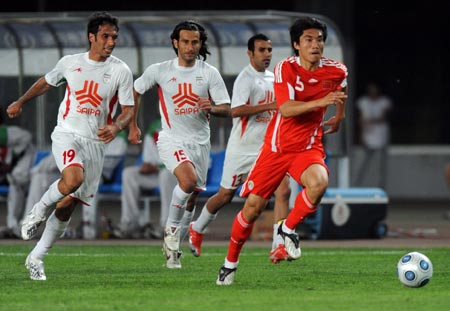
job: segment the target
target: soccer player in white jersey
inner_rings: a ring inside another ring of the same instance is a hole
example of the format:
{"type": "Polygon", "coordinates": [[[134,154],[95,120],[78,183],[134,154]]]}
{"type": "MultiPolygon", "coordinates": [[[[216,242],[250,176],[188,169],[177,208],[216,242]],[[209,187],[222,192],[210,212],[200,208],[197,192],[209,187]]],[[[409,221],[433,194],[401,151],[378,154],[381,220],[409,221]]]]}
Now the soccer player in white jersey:
{"type": "MultiPolygon", "coordinates": [[[[240,73],[234,82],[231,106],[231,114],[233,118],[233,125],[228,142],[219,192],[214,195],[206,202],[198,219],[189,226],[189,243],[192,254],[197,257],[201,255],[201,244],[207,227],[216,217],[220,209],[225,205],[231,202],[239,186],[243,183],[255,160],[263,141],[267,125],[271,119],[276,107],[273,88],[274,74],[268,70],[272,57],[272,44],[269,38],[263,34],[256,34],[249,39],[247,53],[250,63],[240,73]]],[[[281,238],[277,238],[278,221],[286,217],[288,213],[290,192],[288,175],[286,176],[275,193],[275,208],[274,237],[270,259],[274,264],[289,258],[281,238]]]]}
{"type": "Polygon", "coordinates": [[[224,82],[218,70],[205,62],[208,53],[207,34],[203,26],[193,21],[183,21],[176,25],[170,37],[177,57],[171,60],[150,65],[134,84],[135,101],[138,106],[140,96],[152,87],[157,85],[159,92],[159,105],[162,118],[162,127],[157,144],[161,159],[164,164],[175,176],[178,182],[174,189],[169,209],[169,214],[164,234],[163,250],[166,257],[166,267],[171,268],[181,268],[180,258],[182,253],[179,251],[181,231],[183,227],[186,233],[194,212],[195,199],[199,191],[204,190],[206,181],[210,151],[210,115],[226,117],[230,115],[230,99],[224,82]]]}
{"type": "Polygon", "coordinates": [[[19,116],[25,103],[54,87],[66,84],[65,96],[59,107],[57,124],[52,134],[52,152],[62,177],[54,182],[25,218],[22,227],[22,239],[27,240],[32,239],[36,234],[40,224],[47,220],[42,236],[35,247],[26,258],[25,264],[32,280],[46,280],[43,260],[55,242],[64,232],[77,205],[82,204],[89,205],[97,191],[103,166],[106,144],[112,141],[119,131],[130,124],[128,140],[134,144],[140,143],[140,131],[134,118],[133,79],[132,72],[124,62],[111,55],[117,41],[119,28],[118,19],[105,12],[97,12],[90,17],[87,27],[87,37],[90,45],[89,52],[66,56],[60,59],[55,68],[39,79],[19,99],[8,106],[7,111],[9,117],[14,118],[19,116]],[[113,120],[120,101],[121,113],[113,120]],[[47,219],[47,215],[56,204],[56,208],[47,219]]]}

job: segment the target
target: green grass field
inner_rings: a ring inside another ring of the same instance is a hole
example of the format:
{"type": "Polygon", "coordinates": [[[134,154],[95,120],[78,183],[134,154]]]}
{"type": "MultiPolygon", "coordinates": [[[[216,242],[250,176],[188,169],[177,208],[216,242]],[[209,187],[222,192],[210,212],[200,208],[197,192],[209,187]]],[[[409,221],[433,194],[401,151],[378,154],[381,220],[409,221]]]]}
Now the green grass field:
{"type": "Polygon", "coordinates": [[[45,260],[47,281],[31,281],[24,265],[25,257],[31,249],[31,245],[9,245],[0,247],[0,310],[189,310],[347,310],[378,310],[450,310],[450,248],[414,249],[424,253],[433,261],[434,274],[430,283],[424,287],[415,289],[406,287],[397,280],[396,265],[400,257],[412,249],[372,248],[303,248],[303,255],[300,260],[273,265],[268,261],[268,248],[245,246],[242,254],[234,285],[225,287],[215,285],[216,276],[226,253],[226,247],[206,247],[200,258],[194,258],[185,247],[182,270],[170,270],[164,267],[164,260],[159,246],[81,246],[57,244],[45,260]]]}

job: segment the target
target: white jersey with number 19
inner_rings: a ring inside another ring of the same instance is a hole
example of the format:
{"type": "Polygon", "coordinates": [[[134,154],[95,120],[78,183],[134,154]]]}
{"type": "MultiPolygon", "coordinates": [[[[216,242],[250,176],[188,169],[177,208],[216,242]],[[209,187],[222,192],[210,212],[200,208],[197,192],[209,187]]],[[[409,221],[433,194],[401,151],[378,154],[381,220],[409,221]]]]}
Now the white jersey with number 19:
{"type": "Polygon", "coordinates": [[[128,66],[122,61],[114,56],[110,56],[105,62],[96,62],[88,58],[88,52],[85,53],[70,55],[61,58],[52,71],[48,72],[45,76],[47,83],[53,86],[58,86],[67,82],[65,96],[59,107],[57,126],[84,137],[98,140],[97,131],[102,127],[113,122],[113,118],[117,110],[118,102],[122,105],[134,105],[133,92],[133,78],[132,73],[128,66]]]}

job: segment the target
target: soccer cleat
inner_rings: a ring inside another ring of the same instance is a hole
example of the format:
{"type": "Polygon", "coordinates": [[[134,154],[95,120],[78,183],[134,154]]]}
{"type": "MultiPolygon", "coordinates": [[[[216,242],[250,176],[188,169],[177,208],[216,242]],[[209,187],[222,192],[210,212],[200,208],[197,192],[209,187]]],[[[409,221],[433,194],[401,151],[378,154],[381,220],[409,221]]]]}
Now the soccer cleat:
{"type": "Polygon", "coordinates": [[[204,234],[198,232],[193,229],[193,222],[191,222],[189,228],[189,245],[191,253],[196,257],[199,257],[201,253],[201,245],[204,235],[204,234]]]}
{"type": "Polygon", "coordinates": [[[163,252],[166,258],[166,267],[170,269],[181,269],[181,259],[183,252],[179,250],[172,250],[168,249],[166,244],[164,242],[163,247],[163,252]]]}
{"type": "Polygon", "coordinates": [[[277,264],[281,261],[285,260],[290,261],[292,260],[288,253],[287,254],[286,248],[284,244],[280,244],[270,252],[270,261],[275,264],[277,264]]]}
{"type": "Polygon", "coordinates": [[[278,228],[278,235],[280,235],[283,239],[287,253],[293,261],[301,257],[301,250],[299,244],[299,240],[298,235],[297,233],[293,233],[289,234],[283,231],[282,228],[283,224],[280,224],[278,228]]]}
{"type": "Polygon", "coordinates": [[[234,269],[227,268],[224,266],[222,266],[219,271],[219,274],[216,281],[216,285],[230,285],[233,283],[236,270],[238,269],[236,268],[232,268],[234,269]]]}
{"type": "Polygon", "coordinates": [[[29,240],[33,238],[37,233],[39,227],[46,219],[46,217],[39,217],[39,216],[35,214],[36,209],[35,205],[25,218],[22,224],[21,231],[23,241],[24,240],[29,240]]]}
{"type": "Polygon", "coordinates": [[[46,276],[44,270],[44,264],[42,260],[37,259],[30,254],[29,254],[26,259],[25,264],[26,268],[29,270],[30,278],[30,279],[35,280],[42,280],[40,281],[46,280],[46,276]]]}
{"type": "Polygon", "coordinates": [[[182,251],[179,251],[180,237],[180,228],[175,228],[167,227],[165,230],[164,235],[163,252],[166,258],[166,264],[167,268],[172,269],[181,269],[181,263],[180,259],[182,255],[182,251]]]}

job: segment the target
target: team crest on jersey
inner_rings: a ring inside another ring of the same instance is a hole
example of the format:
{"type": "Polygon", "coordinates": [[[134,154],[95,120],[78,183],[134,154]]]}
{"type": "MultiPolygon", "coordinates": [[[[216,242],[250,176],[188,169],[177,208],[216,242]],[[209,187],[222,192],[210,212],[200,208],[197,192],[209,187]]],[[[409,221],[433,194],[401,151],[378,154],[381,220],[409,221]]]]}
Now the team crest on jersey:
{"type": "Polygon", "coordinates": [[[97,116],[101,114],[101,110],[95,108],[100,106],[103,99],[98,92],[99,84],[94,81],[89,81],[85,80],[82,90],[75,91],[75,95],[76,99],[79,103],[79,105],[77,108],[77,112],[82,114],[95,115],[97,116]],[[90,103],[94,108],[84,105],[90,103]]]}
{"type": "Polygon", "coordinates": [[[111,80],[111,75],[109,74],[104,74],[103,78],[103,82],[106,84],[108,84],[111,80]]]}
{"type": "Polygon", "coordinates": [[[196,81],[196,85],[200,86],[204,84],[203,77],[199,76],[198,75],[195,79],[196,81]]]}
{"type": "Polygon", "coordinates": [[[192,84],[188,83],[179,83],[178,86],[178,90],[176,94],[172,98],[173,102],[177,107],[174,112],[178,115],[184,115],[194,113],[198,113],[199,111],[197,104],[199,100],[199,96],[193,92],[192,84]]]}
{"type": "Polygon", "coordinates": [[[248,180],[247,187],[249,190],[253,190],[254,186],[254,183],[251,179],[249,182],[248,180]]]}

